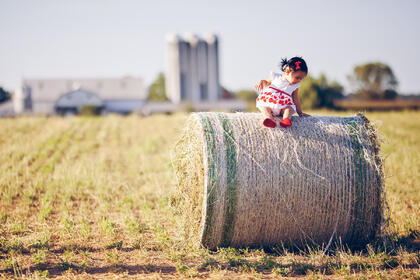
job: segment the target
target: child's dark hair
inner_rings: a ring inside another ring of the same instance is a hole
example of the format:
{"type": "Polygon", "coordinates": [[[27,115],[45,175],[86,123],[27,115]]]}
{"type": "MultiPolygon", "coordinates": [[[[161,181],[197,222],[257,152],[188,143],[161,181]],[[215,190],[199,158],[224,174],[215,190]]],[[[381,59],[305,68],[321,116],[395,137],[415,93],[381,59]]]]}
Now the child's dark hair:
{"type": "Polygon", "coordinates": [[[301,71],[305,73],[308,73],[308,68],[306,63],[305,60],[300,57],[292,57],[291,59],[287,60],[287,58],[283,58],[281,61],[280,65],[279,65],[282,71],[284,72],[286,69],[288,67],[294,71],[292,72],[301,71]]]}

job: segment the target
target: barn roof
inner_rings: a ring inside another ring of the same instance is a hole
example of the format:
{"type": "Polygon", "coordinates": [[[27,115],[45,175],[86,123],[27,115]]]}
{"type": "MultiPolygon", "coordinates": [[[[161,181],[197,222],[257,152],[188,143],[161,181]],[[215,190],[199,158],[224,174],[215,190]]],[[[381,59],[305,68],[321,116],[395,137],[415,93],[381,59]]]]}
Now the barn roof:
{"type": "Polygon", "coordinates": [[[141,78],[127,77],[122,78],[107,78],[89,79],[83,78],[77,79],[25,79],[23,82],[23,86],[31,88],[31,96],[33,101],[55,101],[64,94],[81,88],[94,93],[104,100],[145,99],[147,98],[142,79],[141,78]]]}

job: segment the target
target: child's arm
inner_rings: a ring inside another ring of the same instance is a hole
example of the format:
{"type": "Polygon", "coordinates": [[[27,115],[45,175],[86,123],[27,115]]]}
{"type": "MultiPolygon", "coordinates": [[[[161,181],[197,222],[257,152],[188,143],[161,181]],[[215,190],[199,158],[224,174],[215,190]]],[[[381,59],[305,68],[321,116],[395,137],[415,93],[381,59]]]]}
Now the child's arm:
{"type": "Polygon", "coordinates": [[[300,100],[298,94],[298,89],[296,89],[292,94],[292,98],[294,103],[296,107],[296,111],[299,116],[302,117],[307,116],[311,116],[307,114],[302,112],[302,110],[300,100]]]}
{"type": "Polygon", "coordinates": [[[254,87],[257,91],[261,91],[264,87],[266,87],[270,85],[272,81],[271,78],[269,78],[265,80],[260,80],[259,83],[258,81],[254,87]]]}

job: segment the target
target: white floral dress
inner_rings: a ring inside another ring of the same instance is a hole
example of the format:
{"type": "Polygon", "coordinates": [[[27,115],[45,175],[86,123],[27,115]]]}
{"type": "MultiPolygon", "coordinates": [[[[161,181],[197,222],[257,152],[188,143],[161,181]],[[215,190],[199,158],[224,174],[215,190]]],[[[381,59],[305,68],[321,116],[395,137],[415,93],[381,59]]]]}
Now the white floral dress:
{"type": "Polygon", "coordinates": [[[283,78],[281,73],[271,72],[272,79],[272,83],[268,86],[262,89],[259,95],[256,100],[256,105],[262,112],[262,108],[267,107],[271,108],[274,115],[279,115],[281,110],[287,107],[291,107],[293,111],[292,113],[296,112],[296,107],[293,101],[292,94],[295,90],[302,85],[299,83],[291,85],[285,78],[283,78]]]}

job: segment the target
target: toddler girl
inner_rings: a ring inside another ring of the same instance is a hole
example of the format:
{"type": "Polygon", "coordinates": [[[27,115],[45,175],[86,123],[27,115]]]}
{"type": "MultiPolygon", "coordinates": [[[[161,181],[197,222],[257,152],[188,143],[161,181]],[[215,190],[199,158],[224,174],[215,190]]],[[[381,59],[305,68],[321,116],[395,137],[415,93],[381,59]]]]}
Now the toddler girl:
{"type": "Polygon", "coordinates": [[[306,77],[308,70],[306,63],[301,57],[294,57],[290,59],[282,59],[280,67],[284,74],[271,72],[271,76],[269,79],[259,81],[255,86],[256,90],[260,92],[256,102],[257,107],[267,118],[263,121],[263,125],[269,127],[273,128],[277,125],[274,118],[278,116],[282,116],[280,123],[281,126],[286,127],[291,126],[291,117],[294,112],[297,112],[299,116],[310,116],[302,112],[301,105],[298,95],[298,88],[302,85],[298,83],[306,77]]]}

